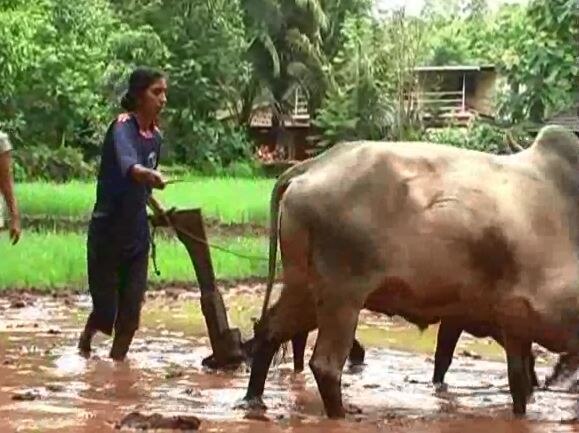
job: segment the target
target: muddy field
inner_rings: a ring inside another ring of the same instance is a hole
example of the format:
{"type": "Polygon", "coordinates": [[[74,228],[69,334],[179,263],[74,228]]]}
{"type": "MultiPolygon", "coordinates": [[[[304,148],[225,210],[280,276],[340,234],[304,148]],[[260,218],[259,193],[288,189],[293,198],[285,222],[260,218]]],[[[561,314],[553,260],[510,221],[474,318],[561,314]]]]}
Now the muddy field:
{"type": "MultiPolygon", "coordinates": [[[[463,334],[446,379],[448,391],[436,394],[430,384],[433,367],[432,359],[436,329],[432,328],[423,334],[403,322],[363,313],[357,336],[367,349],[365,366],[353,371],[346,367],[343,382],[345,401],[362,409],[362,414],[351,415],[344,421],[326,421],[311,371],[296,375],[292,373],[291,353],[272,371],[266,385],[265,402],[270,409],[264,413],[248,413],[234,408],[244,394],[248,378],[248,369],[225,373],[205,372],[200,361],[210,353],[198,300],[198,292],[170,290],[150,293],[144,309],[143,323],[125,363],[115,364],[107,358],[110,342],[105,336],[96,337],[94,354],[88,361],[76,354],[76,340],[91,303],[86,296],[71,295],[55,298],[50,296],[14,295],[0,298],[0,432],[116,432],[119,422],[131,413],[191,416],[201,420],[199,430],[209,432],[389,432],[579,432],[579,423],[575,423],[577,395],[560,389],[536,391],[526,420],[516,420],[512,417],[503,352],[495,343],[463,334]]],[[[226,298],[231,321],[248,337],[252,318],[258,314],[263,287],[243,286],[228,291],[226,298]]],[[[538,358],[537,370],[540,381],[549,373],[555,358],[543,352],[538,358]]],[[[306,362],[315,338],[312,332],[306,362]]]]}

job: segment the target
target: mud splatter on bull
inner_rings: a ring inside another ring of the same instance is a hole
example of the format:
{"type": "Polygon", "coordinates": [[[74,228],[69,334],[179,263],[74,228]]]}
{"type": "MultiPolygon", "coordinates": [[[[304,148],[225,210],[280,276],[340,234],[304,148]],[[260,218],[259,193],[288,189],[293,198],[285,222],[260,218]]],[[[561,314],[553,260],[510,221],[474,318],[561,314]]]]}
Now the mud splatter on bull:
{"type": "Polygon", "coordinates": [[[493,226],[489,226],[483,230],[479,238],[467,240],[466,243],[467,256],[471,266],[477,272],[485,286],[494,290],[501,281],[513,284],[518,280],[520,271],[520,266],[516,259],[516,253],[512,244],[506,237],[504,233],[499,227],[493,226]]]}

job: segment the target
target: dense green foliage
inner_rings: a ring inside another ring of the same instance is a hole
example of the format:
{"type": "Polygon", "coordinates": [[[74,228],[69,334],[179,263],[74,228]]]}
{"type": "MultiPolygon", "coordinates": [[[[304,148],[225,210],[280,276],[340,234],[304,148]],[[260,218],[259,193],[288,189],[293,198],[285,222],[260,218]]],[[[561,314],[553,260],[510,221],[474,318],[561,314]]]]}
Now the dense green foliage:
{"type": "Polygon", "coordinates": [[[515,122],[526,120],[539,121],[572,102],[579,90],[579,5],[576,0],[530,0],[525,4],[504,5],[494,12],[490,11],[485,0],[452,1],[429,0],[424,12],[424,17],[434,35],[430,40],[428,63],[440,65],[447,64],[494,63],[506,81],[501,96],[500,112],[507,121],[515,122]]]}
{"type": "Polygon", "coordinates": [[[425,139],[434,143],[447,144],[462,148],[495,153],[509,153],[508,145],[506,141],[505,133],[500,129],[488,124],[475,122],[471,124],[466,128],[454,128],[450,127],[437,129],[430,129],[425,134],[425,139]]]}
{"type": "Polygon", "coordinates": [[[310,114],[325,146],[346,138],[408,139],[426,136],[417,111],[404,103],[404,96],[415,89],[416,78],[411,71],[414,65],[495,63],[504,78],[498,100],[500,121],[510,125],[527,121],[537,122],[572,103],[578,90],[579,14],[576,0],[531,0],[521,5],[503,5],[497,10],[489,9],[486,0],[428,0],[421,15],[413,18],[395,10],[380,18],[372,13],[372,0],[77,0],[3,0],[0,5],[0,59],[0,129],[8,131],[18,150],[16,172],[20,178],[43,177],[61,180],[93,175],[103,133],[116,112],[127,74],[134,65],[149,65],[164,69],[169,77],[169,104],[163,120],[166,142],[164,163],[177,163],[216,174],[225,167],[240,167],[251,175],[252,168],[238,163],[252,159],[253,149],[246,132],[254,104],[263,103],[274,108],[274,125],[281,124],[291,106],[293,92],[299,87],[308,98],[310,114]],[[228,112],[230,121],[218,120],[228,112]]]}
{"type": "MultiPolygon", "coordinates": [[[[416,77],[409,71],[416,65],[469,65],[494,64],[500,76],[495,103],[498,123],[512,127],[530,122],[540,123],[544,118],[570,106],[579,95],[579,4],[574,0],[529,0],[528,4],[504,5],[492,11],[485,0],[427,0],[420,17],[405,17],[395,10],[379,22],[352,18],[352,24],[345,27],[345,43],[342,49],[342,60],[333,71],[337,85],[329,90],[322,108],[318,113],[316,123],[322,130],[324,137],[331,143],[340,139],[363,138],[411,139],[418,138],[432,139],[450,134],[455,137],[465,137],[466,146],[493,152],[500,150],[501,145],[484,139],[485,145],[479,143],[481,127],[475,126],[462,130],[451,128],[435,132],[426,132],[420,121],[420,114],[405,106],[403,95],[416,90],[416,77]]],[[[504,136],[504,132],[495,131],[495,139],[504,136]]]]}

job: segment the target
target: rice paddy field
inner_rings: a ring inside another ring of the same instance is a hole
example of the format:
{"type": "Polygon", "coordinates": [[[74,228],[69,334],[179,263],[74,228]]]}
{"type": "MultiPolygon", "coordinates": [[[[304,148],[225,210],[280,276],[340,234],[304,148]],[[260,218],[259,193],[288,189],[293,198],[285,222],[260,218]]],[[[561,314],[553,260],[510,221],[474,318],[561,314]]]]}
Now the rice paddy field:
{"type": "MultiPolygon", "coordinates": [[[[202,208],[203,214],[209,218],[218,220],[224,224],[236,224],[251,223],[266,224],[268,216],[270,194],[274,183],[274,179],[257,178],[253,179],[224,177],[220,178],[198,177],[190,177],[181,182],[168,185],[164,191],[156,191],[155,195],[166,207],[189,208],[202,208]]],[[[88,220],[96,195],[95,183],[73,181],[62,184],[35,182],[15,185],[22,215],[29,218],[59,218],[88,220]]]]}
{"type": "MultiPolygon", "coordinates": [[[[26,288],[35,288],[41,290],[69,289],[86,290],[86,229],[95,197],[95,183],[72,181],[64,184],[45,183],[39,182],[16,184],[16,193],[24,223],[24,231],[20,242],[15,247],[9,243],[5,232],[0,232],[0,255],[2,262],[0,273],[0,290],[26,288]],[[60,221],[58,231],[50,227],[56,221],[60,221]]],[[[212,223],[207,230],[210,243],[253,258],[242,257],[212,248],[211,252],[215,274],[218,279],[229,280],[265,276],[267,267],[267,248],[266,225],[268,221],[269,200],[274,179],[265,179],[189,177],[186,181],[168,185],[164,191],[156,191],[155,195],[167,208],[174,207],[180,209],[201,208],[204,218],[212,223]],[[238,229],[231,233],[227,230],[212,230],[216,225],[226,229],[230,225],[236,225],[238,229]],[[244,229],[248,226],[263,226],[262,235],[256,235],[254,230],[244,229]]],[[[169,232],[156,237],[157,251],[157,262],[161,276],[155,274],[152,261],[150,265],[150,279],[151,283],[176,282],[195,284],[196,280],[191,262],[184,245],[169,232]]]]}

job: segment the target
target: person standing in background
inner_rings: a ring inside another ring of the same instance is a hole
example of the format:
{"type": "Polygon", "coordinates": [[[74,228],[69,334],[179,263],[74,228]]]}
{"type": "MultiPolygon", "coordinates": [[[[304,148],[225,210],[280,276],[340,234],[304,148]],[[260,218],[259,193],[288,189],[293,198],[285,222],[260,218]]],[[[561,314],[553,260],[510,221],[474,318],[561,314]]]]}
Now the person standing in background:
{"type": "Polygon", "coordinates": [[[17,201],[14,192],[12,169],[11,170],[12,160],[11,156],[12,148],[8,135],[0,131],[0,194],[4,200],[0,200],[0,230],[5,228],[3,203],[6,204],[9,218],[8,225],[9,236],[13,246],[19,241],[21,234],[21,224],[17,201]]]}

